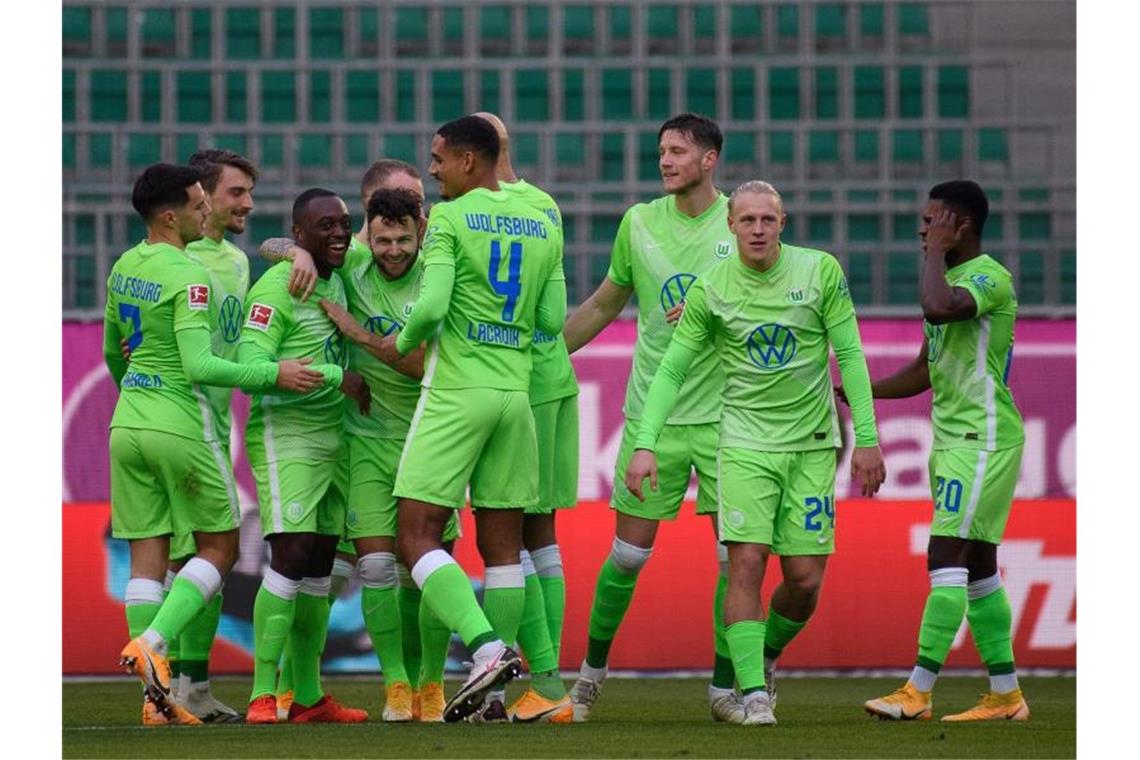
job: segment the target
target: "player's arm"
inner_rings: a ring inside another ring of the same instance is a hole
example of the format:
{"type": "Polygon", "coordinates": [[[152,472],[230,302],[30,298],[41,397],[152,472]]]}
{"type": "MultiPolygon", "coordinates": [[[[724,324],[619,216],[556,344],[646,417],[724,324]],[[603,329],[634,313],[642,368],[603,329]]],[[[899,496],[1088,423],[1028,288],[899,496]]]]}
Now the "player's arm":
{"type": "Polygon", "coordinates": [[[890,399],[911,397],[929,390],[931,386],[927,357],[928,353],[928,342],[924,338],[919,353],[915,358],[898,371],[886,377],[872,383],[872,394],[874,398],[890,399]]]}
{"type": "Polygon", "coordinates": [[[123,376],[127,373],[128,363],[122,352],[122,337],[114,303],[109,298],[104,312],[103,330],[104,334],[103,349],[104,360],[116,386],[120,386],[123,376]]]}
{"type": "Polygon", "coordinates": [[[288,260],[292,262],[292,268],[288,288],[289,293],[304,301],[310,296],[316,286],[318,276],[315,264],[310,253],[290,238],[281,237],[266,239],[259,248],[259,256],[272,263],[288,260]]]}
{"type": "Polygon", "coordinates": [[[566,319],[567,307],[567,297],[565,277],[561,259],[559,260],[548,279],[544,282],[537,306],[536,317],[536,327],[548,335],[555,336],[563,330],[566,319]]]}
{"type": "Polygon", "coordinates": [[[633,292],[632,261],[630,246],[630,211],[627,211],[621,222],[613,245],[609,270],[599,287],[582,303],[566,321],[563,332],[568,352],[573,353],[589,342],[620,314],[633,292]]]}
{"type": "MultiPolygon", "coordinates": [[[[394,344],[400,355],[405,356],[421,346],[434,332],[447,313],[454,285],[458,238],[450,220],[438,204],[432,211],[422,253],[424,264],[423,278],[419,296],[403,328],[395,339],[394,344]]],[[[390,336],[385,340],[392,341],[390,336]]]]}
{"type": "MultiPolygon", "coordinates": [[[[285,318],[282,310],[291,309],[291,304],[268,304],[256,294],[251,294],[247,319],[243,328],[238,349],[238,363],[244,365],[260,366],[269,364],[293,372],[303,368],[306,380],[302,380],[304,387],[291,387],[282,384],[282,378],[278,377],[277,388],[303,393],[325,387],[340,387],[344,372],[340,366],[330,363],[309,365],[310,359],[277,361],[277,353],[285,331],[285,318]],[[254,318],[255,314],[263,313],[268,308],[268,318],[254,318]]],[[[263,393],[272,391],[272,387],[256,389],[239,386],[248,393],[255,390],[263,393]]]]}
{"type": "Polygon", "coordinates": [[[968,217],[960,217],[946,208],[934,218],[929,225],[926,240],[926,251],[923,261],[920,288],[920,299],[924,317],[930,324],[944,324],[950,322],[972,319],[980,313],[979,306],[968,289],[950,286],[945,276],[947,254],[960,242],[964,229],[971,223],[968,217]]]}
{"type": "Polygon", "coordinates": [[[413,379],[422,380],[424,372],[424,361],[426,347],[422,344],[405,356],[400,354],[395,347],[394,341],[387,340],[370,332],[358,323],[348,311],[338,304],[323,298],[318,303],[346,338],[360,346],[377,359],[401,373],[413,379]]]}

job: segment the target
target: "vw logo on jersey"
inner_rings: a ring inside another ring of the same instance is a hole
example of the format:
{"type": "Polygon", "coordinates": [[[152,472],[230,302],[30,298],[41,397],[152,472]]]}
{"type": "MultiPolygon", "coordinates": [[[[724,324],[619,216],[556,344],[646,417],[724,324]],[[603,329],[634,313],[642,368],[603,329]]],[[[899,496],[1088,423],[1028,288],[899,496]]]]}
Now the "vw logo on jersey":
{"type": "Polygon", "coordinates": [[[797,342],[793,332],[786,326],[776,323],[768,323],[755,328],[746,341],[749,357],[756,366],[764,371],[779,369],[788,364],[796,354],[797,342]]]}
{"type": "Polygon", "coordinates": [[[365,323],[365,327],[371,334],[382,336],[387,336],[397,330],[402,329],[403,325],[395,320],[383,315],[377,315],[369,318],[365,323]]]}
{"type": "Polygon", "coordinates": [[[924,321],[924,332],[927,342],[928,351],[927,356],[927,361],[931,363],[936,362],[944,345],[945,325],[935,325],[924,321]]]}
{"type": "Polygon", "coordinates": [[[666,280],[661,289],[660,296],[660,301],[662,309],[667,312],[679,304],[684,298],[686,293],[696,279],[696,275],[689,273],[678,273],[666,280]]]}
{"type": "Polygon", "coordinates": [[[229,295],[223,300],[219,313],[219,324],[223,338],[228,343],[234,343],[239,340],[243,315],[241,302],[234,295],[229,295]]]}
{"type": "Polygon", "coordinates": [[[339,331],[335,331],[328,336],[325,342],[324,349],[324,355],[326,362],[338,365],[343,368],[347,368],[347,350],[345,338],[339,331]]]}

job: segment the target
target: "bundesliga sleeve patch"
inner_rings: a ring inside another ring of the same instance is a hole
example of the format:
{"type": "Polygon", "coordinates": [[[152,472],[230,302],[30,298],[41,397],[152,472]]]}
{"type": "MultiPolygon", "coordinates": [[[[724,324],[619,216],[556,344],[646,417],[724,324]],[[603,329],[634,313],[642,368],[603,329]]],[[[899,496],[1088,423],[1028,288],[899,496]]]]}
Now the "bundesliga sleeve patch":
{"type": "Polygon", "coordinates": [[[267,331],[270,325],[276,309],[271,306],[259,303],[254,303],[251,308],[246,326],[262,331],[267,331]]]}
{"type": "Polygon", "coordinates": [[[192,284],[187,286],[188,294],[188,307],[192,310],[204,310],[208,309],[209,303],[209,286],[201,284],[192,284]]]}

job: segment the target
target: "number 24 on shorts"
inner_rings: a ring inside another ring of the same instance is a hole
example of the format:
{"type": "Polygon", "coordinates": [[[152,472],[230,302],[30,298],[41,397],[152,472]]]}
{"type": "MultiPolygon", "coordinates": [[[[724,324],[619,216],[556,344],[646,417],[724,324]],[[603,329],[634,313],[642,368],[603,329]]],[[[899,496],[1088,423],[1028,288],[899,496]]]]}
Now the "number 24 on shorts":
{"type": "Polygon", "coordinates": [[[833,497],[829,496],[825,496],[821,498],[817,497],[807,497],[804,501],[805,507],[813,508],[805,517],[804,529],[811,531],[818,531],[822,530],[823,526],[822,522],[817,519],[821,513],[830,520],[830,527],[834,529],[835,521],[835,512],[834,508],[833,497]]]}

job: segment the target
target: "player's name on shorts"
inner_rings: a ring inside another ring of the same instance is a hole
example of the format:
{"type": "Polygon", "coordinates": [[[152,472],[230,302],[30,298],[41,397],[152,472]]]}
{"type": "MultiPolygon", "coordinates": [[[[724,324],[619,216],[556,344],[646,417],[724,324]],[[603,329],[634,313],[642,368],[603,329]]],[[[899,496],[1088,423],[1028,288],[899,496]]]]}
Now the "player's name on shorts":
{"type": "Polygon", "coordinates": [[[162,292],[162,284],[140,278],[131,276],[124,277],[121,273],[115,272],[111,275],[110,290],[118,295],[127,296],[141,300],[156,303],[160,301],[162,292]]]}
{"type": "Polygon", "coordinates": [[[547,239],[548,235],[546,226],[539,221],[508,215],[497,215],[493,217],[489,214],[483,213],[468,213],[464,215],[467,228],[471,231],[478,232],[488,232],[498,234],[510,234],[543,239],[547,239]]]}
{"type": "Polygon", "coordinates": [[[160,374],[150,374],[135,372],[128,372],[123,377],[120,388],[163,388],[163,383],[160,374]]]}
{"type": "Polygon", "coordinates": [[[468,339],[475,342],[492,344],[519,348],[521,336],[519,329],[491,323],[477,322],[469,322],[467,332],[468,339]]]}

